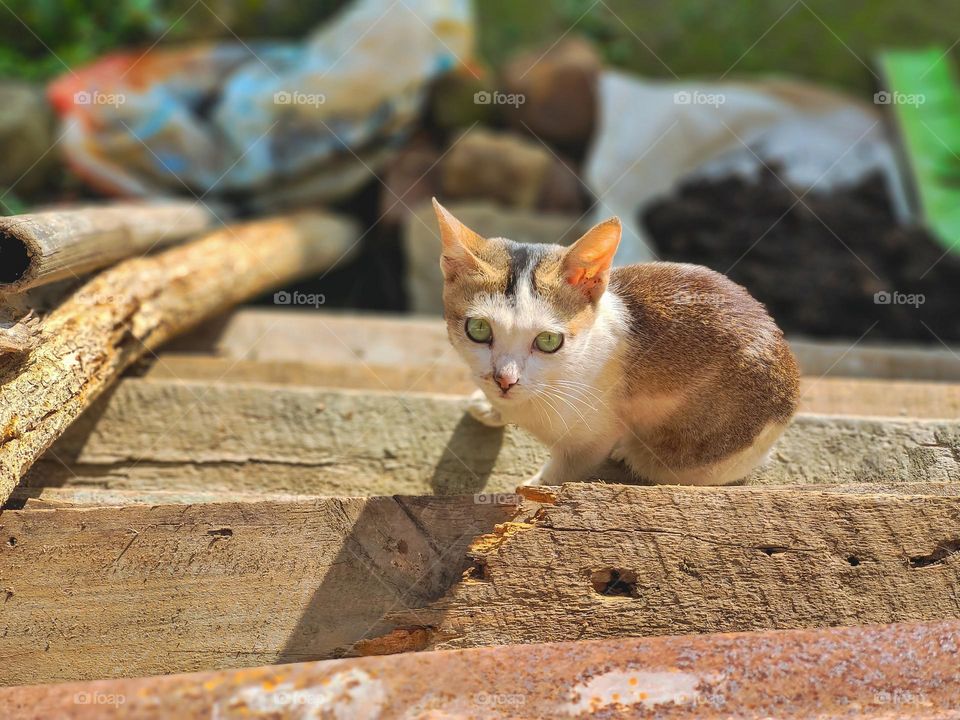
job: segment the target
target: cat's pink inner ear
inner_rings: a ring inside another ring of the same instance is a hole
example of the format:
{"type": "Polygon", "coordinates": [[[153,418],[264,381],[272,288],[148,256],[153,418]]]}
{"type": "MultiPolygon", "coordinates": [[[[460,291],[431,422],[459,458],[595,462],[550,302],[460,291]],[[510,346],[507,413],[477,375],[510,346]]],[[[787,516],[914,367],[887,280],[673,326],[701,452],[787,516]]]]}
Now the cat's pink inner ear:
{"type": "Polygon", "coordinates": [[[441,254],[441,266],[446,277],[451,277],[459,272],[478,268],[481,261],[474,255],[483,242],[483,238],[463,224],[433,197],[433,205],[439,225],[442,249],[441,254]]]}
{"type": "Polygon", "coordinates": [[[621,238],[622,228],[619,218],[613,217],[594,226],[571,246],[564,259],[564,273],[567,281],[589,292],[605,283],[621,238]]]}

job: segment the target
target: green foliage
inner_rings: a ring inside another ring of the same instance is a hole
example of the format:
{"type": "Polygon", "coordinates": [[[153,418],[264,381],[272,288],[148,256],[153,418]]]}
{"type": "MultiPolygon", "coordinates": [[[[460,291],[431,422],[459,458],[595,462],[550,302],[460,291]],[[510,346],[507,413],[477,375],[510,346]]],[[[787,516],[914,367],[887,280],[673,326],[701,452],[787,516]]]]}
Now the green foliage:
{"type": "Polygon", "coordinates": [[[128,45],[143,43],[167,26],[166,19],[157,7],[157,0],[6,0],[5,7],[0,7],[0,16],[7,15],[0,24],[0,76],[34,80],[45,79],[65,71],[72,66],[88,62],[107,51],[128,45]]]}

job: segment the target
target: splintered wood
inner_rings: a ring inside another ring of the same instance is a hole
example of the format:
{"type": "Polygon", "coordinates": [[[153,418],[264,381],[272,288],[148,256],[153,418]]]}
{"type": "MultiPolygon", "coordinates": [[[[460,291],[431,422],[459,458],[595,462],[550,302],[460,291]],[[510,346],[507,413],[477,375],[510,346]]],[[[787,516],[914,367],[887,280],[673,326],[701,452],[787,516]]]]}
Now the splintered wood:
{"type": "Polygon", "coordinates": [[[960,497],[849,495],[775,488],[651,488],[572,483],[561,488],[554,499],[475,542],[470,551],[474,568],[442,598],[426,609],[391,614],[391,620],[402,627],[429,629],[431,650],[596,638],[851,625],[960,618],[960,497]]]}
{"type": "Polygon", "coordinates": [[[105,271],[79,289],[42,322],[40,343],[26,356],[0,356],[0,503],[5,501],[25,471],[87,406],[134,360],[207,317],[291,279],[323,269],[349,252],[355,236],[352,223],[328,215],[309,213],[226,228],[201,239],[154,256],[131,259],[105,271]]]}

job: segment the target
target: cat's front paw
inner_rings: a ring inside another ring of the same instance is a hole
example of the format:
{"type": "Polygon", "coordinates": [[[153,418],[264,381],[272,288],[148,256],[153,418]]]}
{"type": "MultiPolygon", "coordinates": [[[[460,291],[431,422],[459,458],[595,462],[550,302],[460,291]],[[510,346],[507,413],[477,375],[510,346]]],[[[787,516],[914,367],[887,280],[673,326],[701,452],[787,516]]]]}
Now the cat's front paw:
{"type": "Polygon", "coordinates": [[[502,427],[506,424],[499,412],[494,408],[481,390],[476,390],[471,396],[468,405],[468,411],[471,416],[483,425],[490,427],[502,427]]]}

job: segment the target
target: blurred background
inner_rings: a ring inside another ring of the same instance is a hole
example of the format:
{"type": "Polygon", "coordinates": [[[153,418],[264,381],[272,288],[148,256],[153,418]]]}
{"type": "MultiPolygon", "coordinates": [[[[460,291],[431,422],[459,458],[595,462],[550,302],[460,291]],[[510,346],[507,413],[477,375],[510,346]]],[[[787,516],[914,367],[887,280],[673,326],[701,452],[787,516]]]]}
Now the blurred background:
{"type": "Polygon", "coordinates": [[[440,314],[439,242],[428,199],[435,195],[477,232],[532,242],[571,242],[592,223],[617,213],[627,226],[618,264],[659,259],[706,264],[748,287],[790,335],[945,345],[960,342],[960,202],[960,101],[954,85],[954,58],[960,38],[960,4],[945,2],[786,0],[716,3],[698,1],[546,0],[540,2],[389,0],[318,1],[266,0],[0,0],[0,210],[9,215],[65,203],[131,197],[191,197],[224,223],[306,207],[326,207],[357,220],[355,248],[328,272],[287,289],[323,298],[323,307],[440,314]]]}

